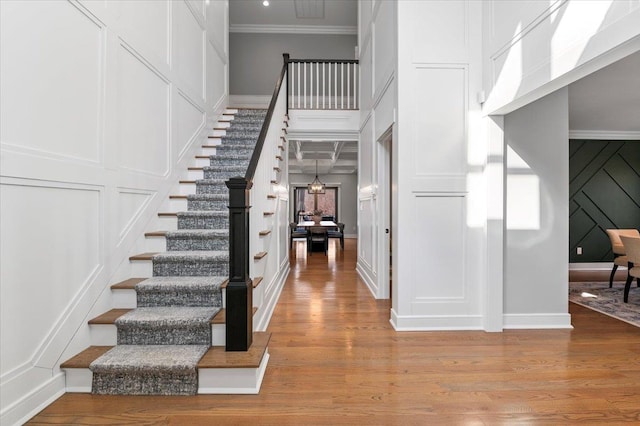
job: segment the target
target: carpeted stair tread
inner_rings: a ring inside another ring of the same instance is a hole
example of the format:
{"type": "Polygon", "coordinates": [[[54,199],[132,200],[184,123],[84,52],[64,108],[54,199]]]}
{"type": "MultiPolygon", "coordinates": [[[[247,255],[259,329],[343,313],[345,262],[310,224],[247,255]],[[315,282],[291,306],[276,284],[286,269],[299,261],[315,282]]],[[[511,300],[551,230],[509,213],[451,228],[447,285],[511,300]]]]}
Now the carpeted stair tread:
{"type": "Polygon", "coordinates": [[[159,307],[144,307],[138,308],[118,318],[115,322],[117,329],[117,345],[210,345],[212,337],[210,323],[211,319],[219,311],[221,307],[189,307],[161,306],[159,307]]]}
{"type": "Polygon", "coordinates": [[[198,379],[197,366],[201,358],[210,348],[206,345],[118,345],[91,363],[89,367],[93,373],[92,393],[96,394],[159,395],[196,395],[198,388],[198,379]]]}
{"type": "Polygon", "coordinates": [[[227,192],[227,194],[188,194],[187,197],[188,200],[203,201],[228,201],[229,197],[227,192]]]}
{"type": "Polygon", "coordinates": [[[156,254],[153,258],[154,261],[163,261],[174,262],[194,260],[214,261],[219,260],[224,261],[228,260],[228,251],[174,251],[172,252],[165,252],[156,254]]]}
{"type": "Polygon", "coordinates": [[[221,285],[226,279],[225,277],[207,276],[202,277],[180,276],[168,276],[166,277],[152,277],[145,281],[138,284],[135,289],[138,307],[180,306],[197,306],[222,307],[222,298],[221,285]]]}
{"type": "Polygon", "coordinates": [[[166,307],[145,307],[137,308],[121,316],[115,320],[116,327],[131,326],[136,324],[149,327],[156,326],[181,326],[202,323],[209,323],[211,319],[220,309],[219,307],[178,307],[168,306],[166,307]]]}
{"type": "Polygon", "coordinates": [[[182,238],[186,237],[200,239],[216,237],[228,237],[228,229],[187,229],[185,230],[166,231],[165,237],[169,238],[182,237],[182,238]]]}

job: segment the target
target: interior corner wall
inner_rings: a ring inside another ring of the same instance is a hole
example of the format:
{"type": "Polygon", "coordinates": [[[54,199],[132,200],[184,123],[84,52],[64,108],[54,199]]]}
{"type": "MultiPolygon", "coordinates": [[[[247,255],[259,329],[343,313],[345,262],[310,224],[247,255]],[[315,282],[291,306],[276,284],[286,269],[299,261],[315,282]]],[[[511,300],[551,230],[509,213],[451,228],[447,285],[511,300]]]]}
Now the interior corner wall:
{"type": "Polygon", "coordinates": [[[569,234],[568,221],[569,184],[568,129],[568,89],[563,88],[505,116],[504,121],[504,135],[507,155],[506,186],[506,231],[504,298],[505,328],[570,327],[570,321],[568,313],[568,258],[567,251],[569,234]]]}
{"type": "Polygon", "coordinates": [[[357,37],[353,35],[292,34],[229,33],[229,56],[230,94],[248,96],[269,96],[273,93],[274,87],[283,63],[283,53],[289,53],[292,59],[354,59],[357,37]]]}
{"type": "Polygon", "coordinates": [[[0,112],[2,125],[0,131],[0,235],[0,424],[21,424],[65,391],[65,378],[58,365],[90,344],[88,319],[111,308],[109,285],[128,277],[128,257],[144,247],[144,232],[158,220],[157,213],[181,178],[227,101],[228,1],[50,1],[0,1],[0,112]]]}

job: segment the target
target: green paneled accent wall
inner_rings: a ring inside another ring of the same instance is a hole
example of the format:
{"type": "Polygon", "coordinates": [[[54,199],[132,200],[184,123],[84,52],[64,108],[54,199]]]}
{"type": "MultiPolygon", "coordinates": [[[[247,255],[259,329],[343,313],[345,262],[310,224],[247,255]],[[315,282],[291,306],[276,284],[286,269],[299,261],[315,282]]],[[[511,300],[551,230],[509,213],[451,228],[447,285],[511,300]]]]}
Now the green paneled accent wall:
{"type": "Polygon", "coordinates": [[[611,228],[640,228],[640,141],[570,140],[569,181],[570,203],[569,229],[570,263],[591,262],[611,262],[613,257],[605,230],[611,228]],[[582,247],[582,255],[577,254],[577,247],[582,247]]]}

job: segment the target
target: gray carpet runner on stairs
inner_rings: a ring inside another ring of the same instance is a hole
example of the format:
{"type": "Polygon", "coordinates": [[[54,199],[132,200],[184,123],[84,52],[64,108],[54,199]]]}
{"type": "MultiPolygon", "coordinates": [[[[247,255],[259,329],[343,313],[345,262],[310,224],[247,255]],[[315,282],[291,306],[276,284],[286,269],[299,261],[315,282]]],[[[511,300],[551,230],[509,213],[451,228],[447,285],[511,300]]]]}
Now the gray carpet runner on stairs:
{"type": "Polygon", "coordinates": [[[100,394],[157,395],[192,395],[198,393],[197,363],[211,345],[211,320],[222,307],[221,285],[228,276],[229,265],[228,206],[228,190],[224,182],[232,176],[244,176],[265,117],[267,110],[239,110],[222,140],[222,144],[216,148],[216,155],[210,156],[210,166],[203,168],[204,178],[196,181],[196,193],[187,196],[187,211],[177,213],[177,230],[166,232],[166,251],[153,256],[153,277],[136,284],[137,308],[119,317],[115,322],[117,329],[117,345],[93,362],[90,367],[93,373],[92,393],[100,394]]]}

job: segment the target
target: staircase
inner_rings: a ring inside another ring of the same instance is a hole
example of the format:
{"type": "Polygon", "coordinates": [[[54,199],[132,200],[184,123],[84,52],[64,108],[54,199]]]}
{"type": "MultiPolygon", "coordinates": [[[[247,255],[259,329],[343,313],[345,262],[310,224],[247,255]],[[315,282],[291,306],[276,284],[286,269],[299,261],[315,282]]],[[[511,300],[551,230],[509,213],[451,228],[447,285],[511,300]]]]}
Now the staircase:
{"type": "MultiPolygon", "coordinates": [[[[177,230],[148,232],[146,238],[165,241],[166,251],[132,256],[133,271],[152,278],[132,278],[112,286],[114,302],[119,307],[91,320],[92,346],[61,365],[67,374],[67,390],[100,394],[139,395],[191,395],[199,393],[257,393],[268,361],[268,333],[254,333],[253,344],[248,352],[225,352],[224,291],[229,273],[228,194],[225,181],[232,176],[244,176],[265,116],[266,110],[228,110],[222,121],[225,125],[215,130],[211,140],[222,143],[203,145],[203,151],[215,149],[215,155],[197,155],[197,161],[207,161],[207,165],[190,168],[192,172],[201,172],[203,178],[180,181],[181,185],[195,187],[195,192],[170,197],[177,202],[186,202],[187,210],[160,216],[177,218],[177,230]],[[228,368],[233,368],[233,375],[229,374],[228,368]],[[143,271],[151,266],[151,272],[143,271]]],[[[254,279],[254,288],[262,281],[259,277],[254,279]]]]}

